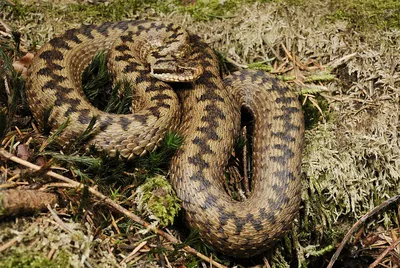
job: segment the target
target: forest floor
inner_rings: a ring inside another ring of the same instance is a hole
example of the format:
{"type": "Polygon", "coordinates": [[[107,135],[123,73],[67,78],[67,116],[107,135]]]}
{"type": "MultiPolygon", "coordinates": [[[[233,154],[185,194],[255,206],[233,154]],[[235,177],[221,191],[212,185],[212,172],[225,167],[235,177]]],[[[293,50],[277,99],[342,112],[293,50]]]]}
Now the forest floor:
{"type": "MultiPolygon", "coordinates": [[[[213,1],[142,1],[138,0],[120,1],[21,1],[1,0],[0,5],[0,129],[1,148],[0,165],[1,171],[0,186],[4,191],[50,189],[62,203],[59,208],[47,209],[31,217],[13,216],[3,217],[0,223],[0,267],[208,267],[213,265],[184,249],[189,245],[221,265],[243,267],[325,267],[346,234],[357,220],[390,198],[399,195],[400,169],[400,98],[400,4],[395,0],[385,1],[361,0],[343,1],[316,0],[246,1],[235,0],[213,1]],[[60,154],[60,147],[37,130],[24,96],[24,79],[13,70],[12,63],[24,63],[19,59],[29,52],[34,54],[47,41],[66,30],[80,25],[127,19],[146,19],[171,21],[202,37],[218,53],[225,71],[244,68],[261,69],[275,74],[300,95],[305,116],[306,128],[302,167],[302,201],[299,215],[290,233],[261,256],[248,260],[236,260],[212,251],[201,243],[194,233],[189,235],[180,221],[168,226],[168,232],[184,243],[177,246],[161,235],[156,235],[117,210],[108,208],[112,202],[130,209],[144,219],[149,221],[148,215],[139,213],[134,198],[129,195],[138,192],[137,186],[146,178],[167,174],[165,169],[151,167],[157,160],[146,158],[144,166],[134,166],[103,156],[93,156],[81,151],[60,154]],[[67,188],[44,174],[51,169],[70,178],[82,181],[110,198],[108,203],[85,187],[81,190],[67,188]],[[28,169],[26,162],[46,166],[36,173],[28,169]],[[7,158],[7,152],[27,161],[17,164],[7,158]]],[[[380,261],[382,267],[398,267],[400,260],[399,205],[391,204],[366,220],[355,232],[336,261],[336,267],[367,267],[385,250],[380,261]]]]}

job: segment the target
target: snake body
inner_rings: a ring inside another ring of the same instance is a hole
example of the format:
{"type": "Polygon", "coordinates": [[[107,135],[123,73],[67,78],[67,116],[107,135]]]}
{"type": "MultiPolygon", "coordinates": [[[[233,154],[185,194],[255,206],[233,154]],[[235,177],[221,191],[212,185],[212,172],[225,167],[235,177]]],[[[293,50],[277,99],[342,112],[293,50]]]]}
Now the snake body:
{"type": "Polygon", "coordinates": [[[124,21],[87,26],[69,30],[41,47],[30,66],[27,84],[27,99],[36,121],[43,125],[45,111],[51,109],[49,122],[54,130],[69,117],[69,124],[60,138],[65,141],[71,140],[85,130],[93,116],[97,118],[94,136],[90,143],[113,154],[118,150],[123,157],[130,158],[154,150],[167,131],[178,131],[184,138],[183,144],[172,159],[170,169],[171,183],[181,200],[189,227],[198,229],[203,240],[217,250],[236,257],[248,257],[265,250],[267,245],[280,237],[290,226],[298,210],[300,199],[300,168],[304,126],[301,107],[295,94],[280,82],[261,71],[239,71],[221,80],[217,57],[211,48],[196,35],[190,34],[172,23],[141,21],[124,21]],[[110,68],[114,70],[117,79],[130,79],[136,86],[135,90],[145,95],[133,103],[134,113],[128,115],[110,114],[97,110],[86,99],[81,88],[81,74],[98,50],[109,50],[110,68]],[[225,169],[240,127],[240,109],[249,110],[254,120],[252,159],[252,171],[253,191],[247,200],[240,202],[232,200],[224,190],[225,169]],[[186,82],[183,87],[177,90],[179,96],[161,80],[186,82]]]}

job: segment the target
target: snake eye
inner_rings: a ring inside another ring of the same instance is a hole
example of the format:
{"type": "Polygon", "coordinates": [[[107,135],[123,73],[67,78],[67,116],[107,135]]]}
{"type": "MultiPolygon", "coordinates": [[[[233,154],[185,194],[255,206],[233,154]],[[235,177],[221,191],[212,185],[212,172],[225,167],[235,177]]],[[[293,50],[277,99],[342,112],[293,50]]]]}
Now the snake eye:
{"type": "Polygon", "coordinates": [[[185,72],[185,69],[178,66],[176,68],[176,72],[181,74],[185,72]]]}

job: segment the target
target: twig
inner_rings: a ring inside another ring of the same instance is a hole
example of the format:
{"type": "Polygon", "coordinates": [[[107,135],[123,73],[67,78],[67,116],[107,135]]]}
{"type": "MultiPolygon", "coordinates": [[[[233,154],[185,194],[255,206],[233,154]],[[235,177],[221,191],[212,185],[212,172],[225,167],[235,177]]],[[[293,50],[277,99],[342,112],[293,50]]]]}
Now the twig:
{"type": "Polygon", "coordinates": [[[137,252],[144,246],[147,244],[147,241],[144,241],[142,242],[137,246],[135,248],[130,254],[121,261],[121,264],[124,263],[130,262],[134,257],[137,252]]]}
{"type": "Polygon", "coordinates": [[[400,238],[399,238],[383,251],[378,257],[369,267],[369,268],[373,268],[377,266],[385,256],[397,246],[400,242],[400,238]]]}
{"type": "MultiPolygon", "coordinates": [[[[16,244],[21,240],[21,235],[22,235],[21,233],[15,237],[11,239],[7,242],[1,245],[0,246],[0,252],[2,252],[6,250],[16,244]]],[[[33,224],[27,228],[27,229],[23,231],[23,234],[28,233],[29,233],[33,230],[36,225],[34,224],[33,224]]]]}
{"type": "Polygon", "coordinates": [[[48,205],[47,208],[55,221],[63,230],[72,234],[76,233],[75,232],[71,227],[64,223],[64,222],[51,207],[52,206],[48,205]]]}
{"type": "Polygon", "coordinates": [[[16,5],[10,0],[7,0],[8,3],[14,6],[16,5]]]}
{"type": "Polygon", "coordinates": [[[284,51],[288,58],[292,61],[294,65],[300,67],[300,69],[304,70],[308,70],[308,67],[306,66],[296,59],[295,55],[292,55],[288,50],[284,44],[282,43],[281,45],[284,51]]]}
{"type": "Polygon", "coordinates": [[[58,250],[56,248],[52,248],[48,253],[46,257],[47,257],[47,259],[51,260],[56,252],[58,250]]]}
{"type": "Polygon", "coordinates": [[[377,206],[370,211],[359,219],[352,227],[347,233],[340,244],[336,251],[332,257],[327,267],[328,268],[332,268],[339,255],[350,238],[351,236],[360,225],[365,222],[368,218],[372,216],[385,207],[392,203],[396,201],[400,198],[400,194],[385,201],[381,204],[377,206]]]}
{"type": "Polygon", "coordinates": [[[11,188],[14,188],[18,186],[18,184],[16,183],[10,183],[6,184],[0,184],[0,190],[11,188]]]}
{"type": "Polygon", "coordinates": [[[19,237],[17,236],[11,239],[7,242],[1,245],[0,246],[0,252],[2,252],[16,244],[17,244],[17,243],[19,239],[19,237]]]}
{"type": "Polygon", "coordinates": [[[9,35],[6,36],[12,36],[8,34],[12,32],[12,29],[2,20],[0,20],[0,24],[3,28],[5,31],[4,33],[9,35]]]}
{"type": "MultiPolygon", "coordinates": [[[[169,241],[174,244],[178,244],[179,242],[176,238],[161,230],[157,228],[155,228],[149,223],[143,220],[139,217],[115,202],[111,199],[91,187],[87,187],[89,192],[95,196],[100,199],[109,206],[113,208],[132,220],[147,228],[150,228],[150,230],[159,235],[160,235],[169,241]]],[[[8,159],[14,162],[37,171],[41,169],[41,167],[17,157],[2,148],[0,150],[0,156],[4,158],[8,159]]],[[[84,187],[84,185],[52,171],[49,171],[44,174],[52,177],[67,183],[74,187],[79,189],[84,187]]],[[[211,259],[189,246],[185,246],[183,249],[188,252],[208,262],[211,259]]],[[[219,268],[223,268],[227,267],[212,260],[214,266],[219,268]]]]}
{"type": "Polygon", "coordinates": [[[172,268],[172,267],[167,257],[163,252],[162,254],[166,262],[166,264],[168,268],[172,268]]]}
{"type": "Polygon", "coordinates": [[[49,188],[55,188],[60,187],[58,188],[64,187],[75,188],[75,186],[68,183],[57,182],[54,182],[45,184],[40,188],[39,189],[40,191],[44,191],[49,188]]]}
{"type": "Polygon", "coordinates": [[[7,93],[8,96],[12,95],[11,94],[7,80],[7,77],[5,76],[2,78],[4,79],[4,83],[5,89],[7,93]]]}
{"type": "Polygon", "coordinates": [[[325,119],[324,114],[321,108],[313,95],[306,94],[302,95],[306,97],[305,98],[304,100],[305,102],[307,98],[319,112],[321,115],[321,117],[325,123],[325,119]]]}

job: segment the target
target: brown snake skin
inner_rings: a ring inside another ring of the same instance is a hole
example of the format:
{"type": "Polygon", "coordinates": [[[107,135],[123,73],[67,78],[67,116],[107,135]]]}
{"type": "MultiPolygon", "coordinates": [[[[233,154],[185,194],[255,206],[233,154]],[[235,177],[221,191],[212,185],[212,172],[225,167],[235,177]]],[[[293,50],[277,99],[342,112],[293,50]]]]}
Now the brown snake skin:
{"type": "Polygon", "coordinates": [[[50,121],[54,130],[69,117],[69,124],[60,139],[67,142],[85,130],[94,115],[97,119],[96,131],[91,143],[113,154],[118,150],[123,157],[130,158],[154,150],[167,131],[177,130],[184,138],[184,143],[171,161],[170,174],[172,184],[182,202],[189,226],[198,229],[203,240],[217,250],[236,257],[248,257],[264,251],[268,244],[278,239],[290,226],[297,213],[300,201],[300,176],[301,154],[304,128],[301,107],[295,94],[279,81],[260,71],[239,71],[221,80],[216,54],[197,36],[188,34],[178,26],[170,23],[138,21],[123,21],[69,30],[44,45],[36,55],[29,70],[27,94],[29,104],[36,120],[43,125],[44,110],[51,108],[50,121]],[[135,84],[138,97],[133,104],[134,113],[126,115],[110,114],[97,110],[85,99],[81,86],[81,74],[98,50],[109,50],[110,67],[115,73],[116,79],[128,78],[135,84]],[[252,194],[243,202],[233,201],[224,190],[225,170],[240,128],[240,108],[250,111],[254,121],[252,157],[252,194]],[[177,90],[178,98],[171,87],[158,79],[169,81],[178,80],[186,82],[177,90]]]}

